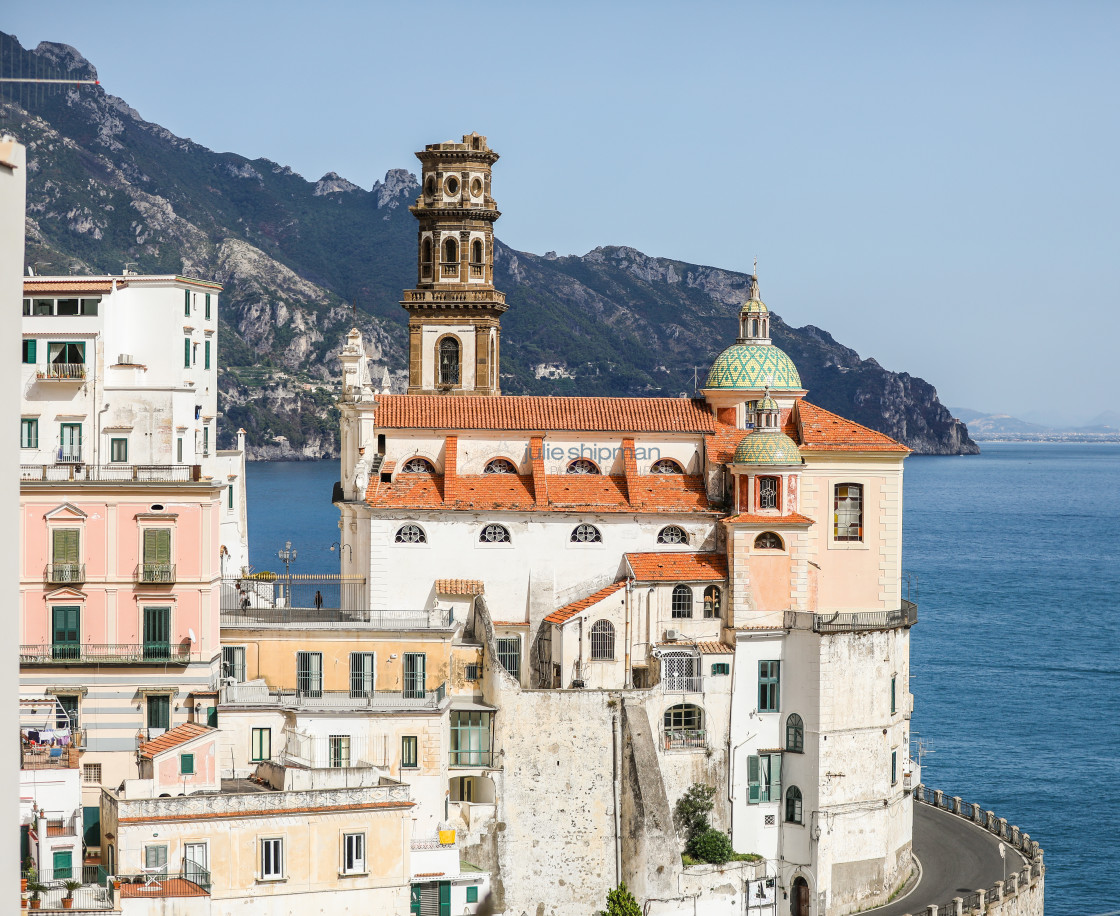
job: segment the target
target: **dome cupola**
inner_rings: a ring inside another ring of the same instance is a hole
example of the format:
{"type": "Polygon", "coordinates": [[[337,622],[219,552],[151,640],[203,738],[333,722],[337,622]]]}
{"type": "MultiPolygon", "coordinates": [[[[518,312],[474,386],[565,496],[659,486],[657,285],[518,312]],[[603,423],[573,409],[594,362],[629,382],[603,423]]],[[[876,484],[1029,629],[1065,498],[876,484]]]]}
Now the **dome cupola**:
{"type": "Polygon", "coordinates": [[[802,390],[800,375],[787,354],[773,344],[770,335],[770,312],[758,295],[757,281],[752,277],[749,298],[742,306],[739,319],[739,335],[735,344],[722,351],[710,367],[705,388],[710,389],[737,390],[802,390]]]}

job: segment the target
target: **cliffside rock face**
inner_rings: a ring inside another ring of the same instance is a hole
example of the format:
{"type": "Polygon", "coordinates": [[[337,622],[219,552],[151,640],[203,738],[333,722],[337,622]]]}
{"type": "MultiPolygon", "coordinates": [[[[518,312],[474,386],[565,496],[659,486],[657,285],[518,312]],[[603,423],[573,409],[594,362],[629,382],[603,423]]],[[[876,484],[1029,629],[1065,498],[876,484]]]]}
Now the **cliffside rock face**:
{"type": "MultiPolygon", "coordinates": [[[[415,175],[393,168],[368,191],[332,172],[312,183],[279,163],[211,151],[152,122],[98,86],[33,92],[10,85],[0,86],[0,122],[28,146],[28,261],[40,273],[119,272],[128,261],[144,272],[188,274],[222,281],[220,338],[220,447],[228,447],[239,425],[247,428],[251,454],[257,457],[330,457],[337,453],[337,416],[332,393],[344,334],[356,324],[364,333],[376,378],[386,374],[402,390],[407,359],[405,315],[398,305],[402,290],[415,282],[416,225],[407,208],[418,192],[415,175]]],[[[646,255],[629,247],[600,247],[582,257],[536,256],[497,244],[495,280],[511,305],[503,320],[502,385],[506,394],[673,395],[693,392],[717,353],[735,338],[738,305],[746,298],[748,275],[646,255]]],[[[863,359],[816,328],[795,329],[774,321],[774,339],[793,356],[815,403],[902,440],[919,452],[949,454],[976,451],[966,429],[941,406],[932,385],[863,359]]],[[[48,42],[28,52],[11,36],[0,33],[0,55],[16,71],[71,78],[96,78],[93,66],[73,47],[48,42]]]]}

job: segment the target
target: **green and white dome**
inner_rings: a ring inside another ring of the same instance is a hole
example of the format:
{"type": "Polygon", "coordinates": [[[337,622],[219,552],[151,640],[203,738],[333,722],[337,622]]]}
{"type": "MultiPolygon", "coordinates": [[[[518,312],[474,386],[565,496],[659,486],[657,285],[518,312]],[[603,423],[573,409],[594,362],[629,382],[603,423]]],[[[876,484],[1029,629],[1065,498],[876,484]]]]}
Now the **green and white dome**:
{"type": "Polygon", "coordinates": [[[793,362],[783,350],[770,344],[737,344],[727,347],[716,359],[709,370],[706,387],[710,389],[747,389],[800,390],[802,386],[799,374],[793,362]]]}
{"type": "Polygon", "coordinates": [[[778,431],[755,431],[744,438],[737,447],[732,460],[733,464],[776,465],[797,465],[801,463],[801,457],[798,447],[790,437],[778,431]]]}

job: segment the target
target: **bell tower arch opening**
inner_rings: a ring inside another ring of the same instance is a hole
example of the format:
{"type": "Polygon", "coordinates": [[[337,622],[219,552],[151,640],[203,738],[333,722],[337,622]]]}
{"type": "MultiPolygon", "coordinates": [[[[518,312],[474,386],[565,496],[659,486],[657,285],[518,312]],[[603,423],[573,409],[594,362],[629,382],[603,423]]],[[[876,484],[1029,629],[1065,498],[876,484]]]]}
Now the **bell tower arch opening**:
{"type": "Polygon", "coordinates": [[[429,144],[416,154],[422,165],[421,194],[410,209],[418,222],[418,268],[415,288],[405,290],[401,304],[409,314],[409,394],[470,395],[499,395],[500,316],[507,308],[504,295],[493,286],[494,239],[492,226],[500,214],[491,195],[491,168],[499,155],[488,147],[485,137],[475,133],[462,136],[462,142],[429,144]]]}

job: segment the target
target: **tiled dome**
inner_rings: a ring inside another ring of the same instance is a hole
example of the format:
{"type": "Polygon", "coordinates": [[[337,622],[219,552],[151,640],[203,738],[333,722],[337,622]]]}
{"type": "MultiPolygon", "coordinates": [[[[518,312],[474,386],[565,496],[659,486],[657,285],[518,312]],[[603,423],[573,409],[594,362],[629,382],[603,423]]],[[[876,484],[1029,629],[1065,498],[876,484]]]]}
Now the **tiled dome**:
{"type": "Polygon", "coordinates": [[[802,389],[798,371],[790,358],[779,347],[762,344],[735,344],[724,350],[715,360],[709,372],[706,387],[712,389],[802,389]]]}
{"type": "Polygon", "coordinates": [[[793,465],[801,463],[800,452],[793,440],[783,433],[775,431],[756,431],[745,437],[737,447],[732,460],[735,464],[777,465],[793,465]]]}

